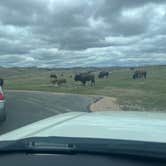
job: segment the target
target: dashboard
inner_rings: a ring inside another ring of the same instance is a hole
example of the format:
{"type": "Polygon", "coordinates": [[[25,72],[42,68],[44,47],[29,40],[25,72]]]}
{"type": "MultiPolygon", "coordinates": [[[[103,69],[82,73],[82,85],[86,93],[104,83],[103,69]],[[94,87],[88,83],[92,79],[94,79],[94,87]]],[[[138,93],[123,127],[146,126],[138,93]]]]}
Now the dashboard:
{"type": "Polygon", "coordinates": [[[63,166],[102,166],[122,166],[150,166],[164,166],[166,165],[166,161],[162,160],[158,160],[147,158],[140,158],[128,156],[129,157],[123,156],[102,155],[96,154],[46,154],[35,154],[17,153],[15,154],[0,154],[0,165],[9,166],[7,165],[26,166],[47,166],[56,166],[54,165],[63,166]]]}

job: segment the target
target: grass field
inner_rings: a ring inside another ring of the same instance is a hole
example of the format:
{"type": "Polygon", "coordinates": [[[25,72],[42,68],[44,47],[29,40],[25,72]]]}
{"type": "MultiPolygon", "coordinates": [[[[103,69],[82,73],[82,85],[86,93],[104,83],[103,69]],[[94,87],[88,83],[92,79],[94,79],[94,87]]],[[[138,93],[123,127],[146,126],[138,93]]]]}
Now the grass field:
{"type": "MultiPolygon", "coordinates": [[[[133,80],[132,75],[133,71],[128,68],[120,68],[108,69],[113,72],[108,79],[100,79],[96,78],[96,86],[91,88],[89,84],[85,87],[78,82],[74,82],[73,78],[68,77],[71,75],[74,75],[76,72],[90,70],[88,69],[73,69],[69,70],[65,69],[57,70],[53,70],[30,68],[29,69],[25,68],[16,68],[10,69],[0,68],[0,77],[5,78],[5,89],[10,90],[35,90],[57,92],[74,93],[79,94],[83,94],[102,95],[107,96],[116,97],[119,104],[123,110],[140,110],[145,111],[143,110],[156,111],[166,111],[166,66],[152,66],[148,67],[144,67],[148,74],[147,80],[133,80]],[[54,73],[61,77],[60,75],[63,71],[64,76],[67,80],[67,84],[57,87],[51,85],[49,76],[54,73]]],[[[95,69],[94,73],[97,75],[101,69],[95,69]]]]}

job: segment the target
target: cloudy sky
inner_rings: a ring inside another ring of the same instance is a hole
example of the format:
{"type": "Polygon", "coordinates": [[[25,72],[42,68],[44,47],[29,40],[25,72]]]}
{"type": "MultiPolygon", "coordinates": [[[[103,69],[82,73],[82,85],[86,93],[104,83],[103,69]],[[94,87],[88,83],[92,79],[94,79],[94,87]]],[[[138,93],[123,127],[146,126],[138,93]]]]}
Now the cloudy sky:
{"type": "Polygon", "coordinates": [[[156,64],[166,64],[166,0],[0,0],[0,66],[8,67],[23,66],[54,67],[72,67],[80,66],[84,67],[89,66],[124,66],[133,65],[156,64]]]}

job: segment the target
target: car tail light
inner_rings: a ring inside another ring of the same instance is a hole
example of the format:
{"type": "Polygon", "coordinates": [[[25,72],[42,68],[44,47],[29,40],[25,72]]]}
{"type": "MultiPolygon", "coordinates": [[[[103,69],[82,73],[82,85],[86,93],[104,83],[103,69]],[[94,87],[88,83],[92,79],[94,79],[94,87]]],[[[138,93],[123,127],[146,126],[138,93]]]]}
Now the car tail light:
{"type": "Polygon", "coordinates": [[[5,98],[3,94],[1,92],[0,94],[0,100],[4,100],[5,98]]]}

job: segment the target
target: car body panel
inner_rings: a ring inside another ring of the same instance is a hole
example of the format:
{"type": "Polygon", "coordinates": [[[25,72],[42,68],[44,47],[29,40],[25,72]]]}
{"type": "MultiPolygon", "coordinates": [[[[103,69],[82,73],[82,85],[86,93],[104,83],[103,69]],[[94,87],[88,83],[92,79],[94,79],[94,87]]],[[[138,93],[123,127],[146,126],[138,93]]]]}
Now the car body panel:
{"type": "MultiPolygon", "coordinates": [[[[4,100],[0,100],[0,120],[3,120],[1,121],[6,120],[4,119],[6,115],[5,108],[5,98],[4,100]]],[[[2,93],[4,95],[3,89],[0,85],[0,93],[2,93]]]]}
{"type": "Polygon", "coordinates": [[[109,111],[105,112],[85,113],[77,112],[73,112],[59,115],[51,117],[29,125],[8,133],[0,136],[0,141],[5,140],[14,140],[31,137],[41,137],[58,136],[67,137],[96,138],[115,139],[134,140],[138,141],[159,142],[166,142],[166,113],[158,112],[143,112],[121,111],[109,111]]]}

